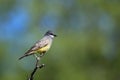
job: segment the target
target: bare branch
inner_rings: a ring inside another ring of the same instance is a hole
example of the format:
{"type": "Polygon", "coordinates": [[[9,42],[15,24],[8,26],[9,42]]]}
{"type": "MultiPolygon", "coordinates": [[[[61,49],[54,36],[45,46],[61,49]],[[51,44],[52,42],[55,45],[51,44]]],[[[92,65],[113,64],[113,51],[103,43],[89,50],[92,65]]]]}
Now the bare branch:
{"type": "Polygon", "coordinates": [[[34,75],[38,69],[40,69],[44,67],[46,65],[43,64],[39,65],[39,61],[41,60],[36,58],[37,61],[36,62],[35,68],[34,69],[30,75],[29,79],[27,80],[33,80],[34,76],[34,75]]]}

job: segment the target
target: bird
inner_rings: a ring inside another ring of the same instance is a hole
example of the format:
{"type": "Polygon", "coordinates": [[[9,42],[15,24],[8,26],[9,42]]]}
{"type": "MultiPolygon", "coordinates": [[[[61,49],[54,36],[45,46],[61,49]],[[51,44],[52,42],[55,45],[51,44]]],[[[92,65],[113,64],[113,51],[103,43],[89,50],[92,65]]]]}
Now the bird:
{"type": "Polygon", "coordinates": [[[28,51],[25,52],[25,54],[23,56],[19,58],[19,60],[23,59],[24,57],[30,56],[30,55],[34,55],[36,57],[36,59],[38,59],[39,60],[49,50],[52,44],[54,37],[56,37],[57,35],[53,33],[52,31],[48,30],[44,35],[43,38],[37,41],[28,51]],[[37,55],[37,54],[39,54],[37,55]],[[38,56],[39,55],[39,56],[38,56]]]}

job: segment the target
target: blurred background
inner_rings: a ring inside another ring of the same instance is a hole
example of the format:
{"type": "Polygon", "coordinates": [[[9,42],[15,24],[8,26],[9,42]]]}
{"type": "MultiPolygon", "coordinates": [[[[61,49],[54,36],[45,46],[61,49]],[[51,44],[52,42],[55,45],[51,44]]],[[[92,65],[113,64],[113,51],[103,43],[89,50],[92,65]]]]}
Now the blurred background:
{"type": "Polygon", "coordinates": [[[28,57],[18,61],[18,58],[22,56],[36,41],[43,37],[43,35],[47,30],[51,30],[56,33],[58,37],[54,39],[52,47],[42,59],[42,63],[46,64],[46,67],[42,69],[37,71],[35,75],[35,80],[120,80],[120,0],[0,0],[0,80],[26,80],[29,76],[35,65],[35,60],[33,56],[28,57]]]}

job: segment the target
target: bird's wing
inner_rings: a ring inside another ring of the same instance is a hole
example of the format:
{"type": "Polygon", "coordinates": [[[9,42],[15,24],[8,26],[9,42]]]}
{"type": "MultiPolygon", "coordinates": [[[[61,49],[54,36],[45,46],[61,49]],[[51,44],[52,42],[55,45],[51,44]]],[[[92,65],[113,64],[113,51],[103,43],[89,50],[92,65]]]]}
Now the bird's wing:
{"type": "Polygon", "coordinates": [[[25,54],[31,54],[31,52],[33,52],[43,47],[47,46],[48,42],[47,40],[41,40],[37,42],[36,41],[35,45],[30,48],[25,54]]]}

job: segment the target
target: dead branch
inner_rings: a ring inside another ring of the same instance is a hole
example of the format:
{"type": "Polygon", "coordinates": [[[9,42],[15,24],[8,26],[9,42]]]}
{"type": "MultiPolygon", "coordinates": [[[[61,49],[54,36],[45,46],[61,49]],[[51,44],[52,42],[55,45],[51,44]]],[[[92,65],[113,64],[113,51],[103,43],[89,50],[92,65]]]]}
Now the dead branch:
{"type": "Polygon", "coordinates": [[[34,70],[32,71],[29,78],[27,79],[29,80],[33,80],[34,79],[34,75],[38,69],[42,69],[45,65],[43,64],[39,64],[40,59],[39,61],[39,59],[35,59],[37,60],[36,63],[34,70]]]}

